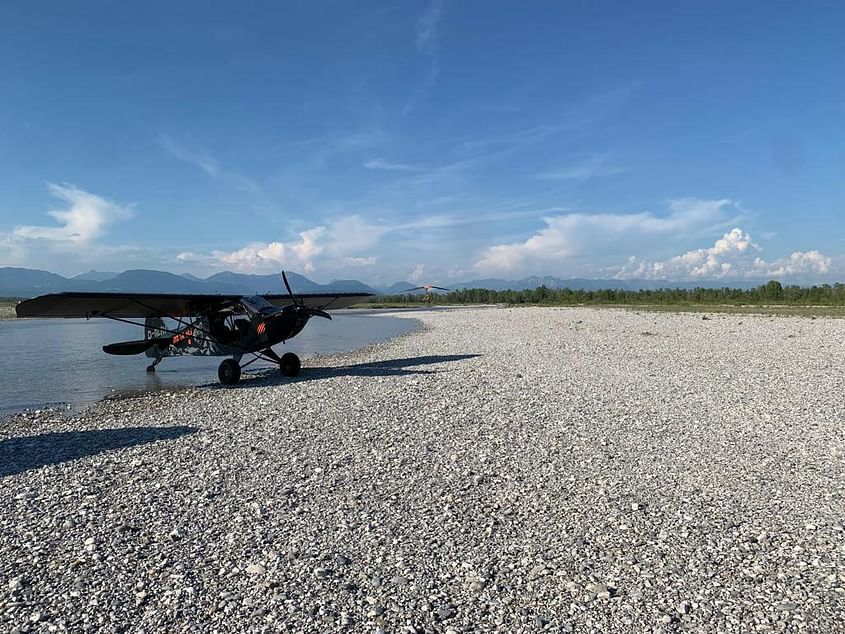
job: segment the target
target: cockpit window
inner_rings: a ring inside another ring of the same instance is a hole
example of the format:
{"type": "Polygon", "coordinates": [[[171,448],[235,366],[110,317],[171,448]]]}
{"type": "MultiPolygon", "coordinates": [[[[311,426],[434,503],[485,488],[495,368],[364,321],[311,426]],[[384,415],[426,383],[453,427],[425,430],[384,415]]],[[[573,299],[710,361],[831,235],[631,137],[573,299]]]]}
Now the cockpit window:
{"type": "Polygon", "coordinates": [[[274,312],[278,309],[263,297],[259,296],[253,296],[249,297],[244,297],[241,301],[246,311],[251,314],[266,314],[274,312]]]}

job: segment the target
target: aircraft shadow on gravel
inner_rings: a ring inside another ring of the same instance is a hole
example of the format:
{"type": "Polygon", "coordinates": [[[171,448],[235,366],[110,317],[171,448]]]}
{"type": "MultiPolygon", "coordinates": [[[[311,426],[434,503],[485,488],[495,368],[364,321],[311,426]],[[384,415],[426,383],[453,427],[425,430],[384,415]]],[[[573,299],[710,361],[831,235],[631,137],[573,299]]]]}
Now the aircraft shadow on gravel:
{"type": "Polygon", "coordinates": [[[253,386],[257,387],[278,384],[285,384],[347,376],[380,377],[423,375],[434,374],[438,370],[416,369],[421,366],[460,361],[482,356],[478,354],[459,354],[457,355],[427,355],[416,357],[393,359],[349,365],[322,367],[303,367],[300,375],[293,377],[280,376],[279,371],[275,369],[263,369],[253,374],[253,379],[240,385],[240,387],[253,386]]]}
{"type": "Polygon", "coordinates": [[[116,449],[131,447],[163,440],[171,440],[198,431],[198,428],[186,426],[172,426],[170,427],[137,427],[50,433],[24,437],[11,438],[0,441],[0,478],[18,474],[45,466],[58,464],[116,449]]]}

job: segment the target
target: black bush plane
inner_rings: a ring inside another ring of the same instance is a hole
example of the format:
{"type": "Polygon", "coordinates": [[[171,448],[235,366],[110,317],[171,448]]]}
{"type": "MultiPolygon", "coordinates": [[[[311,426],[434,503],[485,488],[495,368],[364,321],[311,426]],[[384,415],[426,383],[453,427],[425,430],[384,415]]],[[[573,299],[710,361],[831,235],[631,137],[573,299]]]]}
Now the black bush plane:
{"type": "Polygon", "coordinates": [[[143,353],[154,361],[146,369],[152,373],[163,358],[182,355],[207,356],[231,356],[218,366],[218,379],[227,386],[238,382],[243,368],[259,359],[277,364],[284,376],[297,376],[301,368],[299,356],[289,352],[278,356],[272,347],[296,336],[313,316],[332,319],[327,310],[343,308],[372,295],[367,293],[303,294],[295,297],[283,271],[282,276],[288,295],[265,295],[261,296],[134,293],[94,293],[70,292],[45,295],[20,302],[16,307],[17,316],[23,318],[84,318],[98,317],[144,327],[144,339],[103,345],[104,352],[116,355],[133,355],[143,353]],[[164,322],[165,317],[175,321],[176,325],[170,329],[164,322]],[[246,354],[254,358],[242,365],[241,360],[246,354]],[[132,318],[145,318],[144,323],[135,322],[132,318]]]}

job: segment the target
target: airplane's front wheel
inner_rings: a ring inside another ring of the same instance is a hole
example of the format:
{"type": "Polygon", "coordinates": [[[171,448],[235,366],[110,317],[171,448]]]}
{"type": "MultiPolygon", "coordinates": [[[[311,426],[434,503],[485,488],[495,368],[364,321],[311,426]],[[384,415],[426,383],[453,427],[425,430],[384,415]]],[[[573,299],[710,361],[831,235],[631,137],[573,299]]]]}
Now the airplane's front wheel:
{"type": "Polygon", "coordinates": [[[286,353],[281,357],[280,364],[280,369],[283,375],[290,377],[294,377],[300,374],[301,368],[301,362],[298,356],[293,353],[286,353]]]}
{"type": "Polygon", "coordinates": [[[240,380],[241,371],[239,363],[233,359],[226,359],[220,363],[218,370],[218,377],[221,383],[225,385],[234,385],[240,380]]]}

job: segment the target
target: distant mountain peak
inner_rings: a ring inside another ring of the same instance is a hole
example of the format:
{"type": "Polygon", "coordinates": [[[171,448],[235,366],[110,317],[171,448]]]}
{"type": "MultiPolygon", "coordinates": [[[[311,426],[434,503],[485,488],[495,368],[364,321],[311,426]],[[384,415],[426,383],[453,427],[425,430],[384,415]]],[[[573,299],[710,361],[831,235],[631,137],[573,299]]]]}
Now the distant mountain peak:
{"type": "Polygon", "coordinates": [[[389,287],[384,290],[384,293],[388,295],[397,294],[401,293],[409,289],[416,287],[418,285],[413,283],[405,281],[396,282],[389,287]]]}
{"type": "Polygon", "coordinates": [[[93,281],[98,282],[112,279],[118,275],[118,273],[97,271],[95,268],[72,277],[71,279],[93,281]]]}

